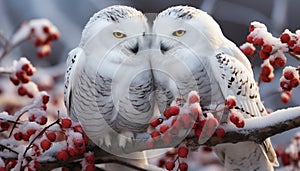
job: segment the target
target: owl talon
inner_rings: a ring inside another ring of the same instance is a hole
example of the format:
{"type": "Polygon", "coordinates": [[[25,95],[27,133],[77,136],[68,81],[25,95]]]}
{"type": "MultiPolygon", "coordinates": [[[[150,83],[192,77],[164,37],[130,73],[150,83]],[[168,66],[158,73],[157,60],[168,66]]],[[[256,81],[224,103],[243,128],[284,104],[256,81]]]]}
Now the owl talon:
{"type": "Polygon", "coordinates": [[[122,132],[122,133],[118,135],[119,139],[119,147],[124,148],[124,150],[127,143],[128,141],[128,143],[132,143],[133,138],[134,136],[132,132],[126,131],[127,132],[122,132]]]}

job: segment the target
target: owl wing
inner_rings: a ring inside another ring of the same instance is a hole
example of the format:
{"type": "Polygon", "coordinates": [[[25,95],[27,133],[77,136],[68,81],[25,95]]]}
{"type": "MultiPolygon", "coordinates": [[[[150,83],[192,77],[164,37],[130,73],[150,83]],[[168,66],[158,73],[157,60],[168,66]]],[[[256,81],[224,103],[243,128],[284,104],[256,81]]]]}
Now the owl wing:
{"type": "Polygon", "coordinates": [[[229,96],[235,96],[237,101],[236,109],[243,114],[244,117],[247,118],[261,116],[266,115],[267,113],[260,99],[259,89],[254,79],[253,75],[245,66],[245,65],[236,58],[226,54],[222,53],[218,53],[213,59],[212,67],[213,73],[218,83],[225,98],[229,96]]]}
{"type": "MultiPolygon", "coordinates": [[[[69,52],[66,64],[67,64],[67,70],[65,75],[64,90],[64,102],[66,106],[67,110],[70,116],[70,104],[72,97],[72,90],[73,84],[76,80],[74,79],[77,79],[77,76],[75,76],[76,72],[76,69],[78,65],[78,59],[82,58],[82,57],[84,54],[82,49],[80,48],[76,48],[69,52]]],[[[72,117],[74,117],[73,115],[72,117]]]]}
{"type": "MultiPolygon", "coordinates": [[[[211,61],[212,69],[214,75],[218,83],[225,98],[229,96],[235,96],[237,102],[236,109],[243,114],[244,118],[258,117],[266,115],[267,113],[263,104],[260,99],[259,89],[254,79],[253,75],[245,65],[236,58],[232,56],[223,53],[219,53],[214,56],[211,61]]],[[[266,139],[262,145],[256,144],[261,147],[263,156],[264,154],[275,167],[278,163],[275,152],[273,148],[269,139],[266,139]]],[[[234,147],[238,149],[238,146],[234,147]]],[[[253,148],[257,148],[254,145],[253,148]]]]}

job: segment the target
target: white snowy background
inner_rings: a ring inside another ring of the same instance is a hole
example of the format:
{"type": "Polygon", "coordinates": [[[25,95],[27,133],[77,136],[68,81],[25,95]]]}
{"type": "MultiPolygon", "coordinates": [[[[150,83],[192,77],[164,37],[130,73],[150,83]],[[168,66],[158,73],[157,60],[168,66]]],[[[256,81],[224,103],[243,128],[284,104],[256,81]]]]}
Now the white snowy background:
{"type": "MultiPolygon", "coordinates": [[[[23,21],[36,18],[46,18],[56,25],[62,35],[59,41],[54,43],[52,55],[42,60],[37,58],[34,50],[27,50],[34,48],[29,44],[23,44],[20,48],[16,49],[6,57],[3,63],[11,63],[12,60],[24,56],[28,57],[33,63],[38,64],[46,68],[55,66],[54,70],[58,73],[63,73],[67,54],[70,50],[78,45],[81,36],[81,32],[85,24],[92,15],[94,13],[108,6],[116,4],[120,4],[132,6],[146,13],[158,13],[169,6],[178,5],[190,5],[202,9],[212,15],[218,22],[221,26],[225,35],[239,46],[245,42],[250,22],[257,21],[264,23],[268,29],[274,36],[278,36],[287,28],[294,32],[296,29],[300,29],[299,7],[300,1],[294,0],[254,0],[250,1],[230,0],[175,0],[171,1],[151,0],[145,1],[135,0],[74,0],[70,1],[66,0],[0,0],[0,34],[11,35],[23,21]]],[[[262,98],[266,107],[275,110],[292,106],[296,106],[300,105],[300,93],[299,88],[293,91],[292,100],[287,104],[282,103],[280,99],[280,93],[275,93],[279,88],[279,79],[281,75],[281,70],[275,70],[275,79],[270,83],[262,83],[260,89],[262,98]]],[[[272,137],[273,144],[285,145],[289,144],[291,139],[298,130],[296,129],[272,137]]],[[[253,64],[256,78],[260,69],[261,60],[255,60],[253,64]]],[[[62,87],[63,77],[58,84],[57,89],[62,93],[63,85],[62,87]]],[[[287,64],[295,65],[297,61],[289,57],[287,64]]],[[[197,156],[192,156],[192,158],[197,158],[197,156]]],[[[200,160],[208,160],[206,159],[197,159],[200,160]]],[[[211,168],[206,169],[211,171],[211,168]]]]}

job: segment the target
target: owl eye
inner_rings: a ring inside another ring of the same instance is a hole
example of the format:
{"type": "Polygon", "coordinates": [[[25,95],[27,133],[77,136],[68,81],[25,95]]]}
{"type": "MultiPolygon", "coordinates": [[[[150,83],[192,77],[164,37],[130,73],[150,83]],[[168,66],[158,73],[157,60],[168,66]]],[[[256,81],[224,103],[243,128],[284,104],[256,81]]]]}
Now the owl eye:
{"type": "Polygon", "coordinates": [[[126,34],[119,32],[113,32],[114,37],[118,38],[122,38],[126,37],[126,34]]]}
{"type": "Polygon", "coordinates": [[[171,35],[179,37],[183,36],[186,32],[185,30],[178,30],[172,33],[174,34],[171,35]]]}

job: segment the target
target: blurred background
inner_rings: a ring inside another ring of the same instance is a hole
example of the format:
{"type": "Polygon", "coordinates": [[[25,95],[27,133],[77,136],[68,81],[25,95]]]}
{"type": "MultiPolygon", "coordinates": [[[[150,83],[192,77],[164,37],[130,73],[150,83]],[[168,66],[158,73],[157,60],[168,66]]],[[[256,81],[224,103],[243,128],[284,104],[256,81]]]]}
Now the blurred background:
{"type": "MultiPolygon", "coordinates": [[[[10,63],[12,59],[16,59],[22,56],[28,57],[34,64],[47,67],[54,66],[63,66],[56,71],[63,73],[66,59],[69,51],[78,45],[81,35],[82,30],[89,19],[94,13],[108,6],[118,4],[126,5],[134,7],[145,13],[158,13],[170,6],[181,5],[189,5],[204,10],[214,17],[221,27],[225,35],[239,46],[245,42],[250,22],[257,21],[264,23],[270,32],[275,36],[279,36],[286,28],[293,32],[300,28],[300,24],[299,9],[300,1],[296,0],[253,0],[249,1],[231,0],[163,0],[103,0],[43,0],[28,0],[24,1],[16,0],[0,0],[0,34],[9,37],[23,21],[38,18],[46,18],[56,25],[62,35],[59,41],[54,42],[51,55],[42,60],[37,57],[33,45],[29,43],[22,44],[19,48],[11,52],[2,63],[10,63]]],[[[266,107],[274,110],[287,107],[300,105],[300,93],[299,89],[293,91],[293,95],[290,103],[286,104],[282,103],[280,99],[279,86],[279,79],[281,75],[281,70],[277,69],[275,72],[275,79],[270,83],[262,83],[260,91],[261,95],[266,107]]],[[[274,144],[285,145],[289,142],[297,130],[297,129],[272,137],[274,144]]],[[[254,69],[256,78],[258,77],[261,61],[258,56],[254,61],[254,69]]],[[[288,65],[296,66],[298,62],[288,57],[288,65]]],[[[61,86],[57,86],[58,89],[63,89],[62,83],[61,86]]],[[[61,77],[60,81],[63,82],[63,77],[61,77]]]]}

